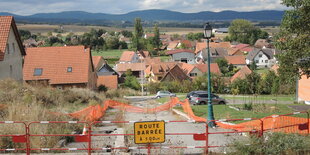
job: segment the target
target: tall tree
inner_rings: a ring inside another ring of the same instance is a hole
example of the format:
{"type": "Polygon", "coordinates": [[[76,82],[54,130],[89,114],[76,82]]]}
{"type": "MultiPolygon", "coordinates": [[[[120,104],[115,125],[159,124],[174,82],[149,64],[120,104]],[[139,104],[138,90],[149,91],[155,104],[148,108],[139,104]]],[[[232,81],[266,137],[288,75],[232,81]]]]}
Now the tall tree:
{"type": "Polygon", "coordinates": [[[288,7],[292,9],[285,11],[280,28],[280,32],[277,39],[276,47],[283,51],[278,57],[280,69],[279,70],[281,81],[285,81],[290,83],[294,83],[296,79],[295,79],[297,75],[307,74],[309,77],[310,73],[310,38],[309,40],[310,32],[310,0],[282,0],[282,4],[286,5],[288,7]],[[301,74],[299,74],[299,70],[301,70],[301,74]]]}
{"type": "Polygon", "coordinates": [[[160,39],[160,35],[158,25],[156,24],[154,28],[154,45],[157,50],[158,51],[160,47],[161,42],[160,39]]]}
{"type": "Polygon", "coordinates": [[[134,50],[139,51],[137,50],[142,50],[143,48],[143,42],[142,38],[144,31],[143,33],[143,28],[141,23],[141,19],[140,18],[136,18],[135,20],[134,29],[134,33],[132,38],[133,46],[134,50]]]}
{"type": "Polygon", "coordinates": [[[259,39],[267,39],[268,35],[268,33],[260,29],[255,27],[250,21],[242,19],[235,19],[237,20],[233,20],[228,30],[229,36],[228,38],[225,38],[225,40],[235,41],[243,43],[251,44],[253,45],[259,39]]]}

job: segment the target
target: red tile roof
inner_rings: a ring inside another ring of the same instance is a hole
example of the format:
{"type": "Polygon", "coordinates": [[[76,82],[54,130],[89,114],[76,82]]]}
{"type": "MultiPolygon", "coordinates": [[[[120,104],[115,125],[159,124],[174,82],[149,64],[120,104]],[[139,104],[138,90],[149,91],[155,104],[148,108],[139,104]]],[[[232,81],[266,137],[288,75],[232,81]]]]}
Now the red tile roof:
{"type": "Polygon", "coordinates": [[[21,42],[19,34],[14,20],[13,16],[0,16],[0,60],[1,62],[4,58],[5,51],[7,42],[8,40],[10,30],[11,26],[13,30],[19,47],[22,55],[26,55],[25,50],[24,50],[22,42],[21,42]]]}
{"type": "Polygon", "coordinates": [[[177,65],[174,65],[171,69],[167,71],[165,75],[163,77],[161,81],[167,81],[167,80],[169,81],[174,80],[181,81],[185,80],[190,79],[190,77],[186,75],[186,73],[178,66],[180,65],[175,64],[177,65]]]}
{"type": "MultiPolygon", "coordinates": [[[[221,72],[219,67],[217,63],[211,63],[210,65],[211,73],[217,74],[221,74],[221,72]]],[[[208,65],[206,64],[198,64],[194,65],[203,73],[206,73],[208,70],[208,65]]]]}
{"type": "Polygon", "coordinates": [[[97,83],[97,87],[101,85],[103,85],[111,89],[117,89],[118,85],[118,76],[116,75],[108,75],[106,76],[98,76],[97,83]]]}
{"type": "Polygon", "coordinates": [[[152,57],[154,58],[149,57],[144,59],[143,58],[143,62],[147,65],[159,63],[161,63],[161,61],[160,57],[152,57]]]}
{"type": "Polygon", "coordinates": [[[146,74],[150,74],[152,72],[155,74],[164,74],[178,63],[176,62],[160,62],[162,63],[150,64],[145,71],[146,74]]]}
{"type": "Polygon", "coordinates": [[[119,72],[125,72],[129,69],[132,71],[141,71],[145,70],[145,63],[129,63],[127,64],[117,64],[116,67],[116,71],[119,72]]]}
{"type": "MultiPolygon", "coordinates": [[[[231,48],[231,46],[230,42],[210,42],[209,44],[210,48],[222,48],[227,49],[231,48]]],[[[195,53],[197,53],[202,50],[206,48],[207,44],[206,42],[197,42],[196,45],[195,53]]]]}
{"type": "Polygon", "coordinates": [[[133,57],[135,54],[135,52],[133,51],[124,51],[121,56],[119,60],[120,62],[124,62],[131,61],[133,57]]]}
{"type": "Polygon", "coordinates": [[[252,73],[252,71],[246,66],[245,66],[241,68],[237,73],[232,76],[230,81],[232,82],[236,80],[237,79],[243,79],[247,77],[245,76],[252,73]]]}
{"type": "Polygon", "coordinates": [[[179,63],[179,65],[184,71],[187,75],[196,67],[195,65],[186,63],[179,63]]]}
{"type": "Polygon", "coordinates": [[[228,62],[228,64],[239,65],[245,65],[246,63],[245,59],[246,61],[246,56],[241,56],[237,55],[235,56],[225,56],[225,58],[228,62]]]}
{"type": "Polygon", "coordinates": [[[167,48],[171,49],[175,49],[179,43],[179,41],[171,41],[171,43],[170,41],[167,47],[167,48]]]}
{"type": "Polygon", "coordinates": [[[193,53],[194,55],[194,51],[193,51],[189,49],[178,49],[174,50],[166,51],[167,56],[168,55],[172,55],[173,54],[185,52],[188,53],[193,53]]]}
{"type": "Polygon", "coordinates": [[[92,56],[93,64],[94,68],[96,68],[96,69],[100,67],[102,67],[97,65],[99,65],[101,60],[103,60],[103,57],[101,56],[92,56]]]}
{"type": "Polygon", "coordinates": [[[28,48],[26,49],[27,53],[25,57],[23,72],[24,78],[25,81],[34,80],[49,80],[49,84],[69,84],[86,83],[94,79],[89,79],[90,75],[94,70],[91,57],[91,53],[89,48],[85,49],[84,46],[65,46],[63,47],[40,47],[28,48]],[[42,68],[42,76],[35,76],[34,73],[35,68],[42,68]],[[72,72],[67,72],[67,67],[72,67],[72,72]]]}

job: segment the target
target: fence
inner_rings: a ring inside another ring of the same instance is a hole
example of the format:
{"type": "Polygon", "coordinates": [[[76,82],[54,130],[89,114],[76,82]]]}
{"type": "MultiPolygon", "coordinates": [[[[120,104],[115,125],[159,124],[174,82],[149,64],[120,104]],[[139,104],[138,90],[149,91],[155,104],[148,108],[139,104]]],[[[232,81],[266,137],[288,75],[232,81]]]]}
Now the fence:
{"type": "Polygon", "coordinates": [[[138,153],[159,154],[163,152],[157,152],[158,151],[169,149],[175,151],[172,154],[184,153],[184,150],[189,149],[197,149],[195,153],[202,153],[201,151],[208,153],[210,149],[225,147],[229,147],[229,145],[216,145],[212,144],[212,135],[235,134],[239,134],[246,133],[250,135],[255,135],[263,137],[265,132],[279,132],[290,133],[309,134],[309,112],[296,112],[291,114],[279,115],[275,115],[259,119],[254,118],[234,119],[229,119],[213,120],[220,127],[224,129],[234,129],[227,131],[211,131],[215,129],[209,128],[206,122],[189,120],[190,121],[165,121],[165,125],[166,125],[172,128],[165,132],[165,136],[170,137],[177,136],[175,137],[182,139],[178,136],[185,136],[187,140],[188,138],[200,145],[177,145],[173,142],[166,142],[174,138],[167,138],[165,143],[159,144],[133,144],[133,124],[139,121],[96,121],[91,123],[79,121],[48,121],[26,122],[8,121],[0,122],[0,125],[12,125],[15,127],[19,125],[21,131],[25,131],[17,134],[2,134],[0,130],[0,138],[7,137],[5,138],[11,137],[11,144],[21,143],[25,147],[11,148],[1,148],[0,151],[5,152],[25,152],[28,154],[40,151],[42,152],[51,151],[87,151],[88,154],[105,151],[107,152],[124,150],[129,151],[135,151],[138,153]],[[76,142],[82,142],[86,146],[79,148],[63,148],[46,148],[33,146],[33,139],[39,137],[54,137],[52,136],[73,137],[76,142]],[[60,124],[75,125],[78,127],[83,127],[88,129],[88,133],[80,134],[56,133],[44,133],[44,130],[39,134],[34,134],[33,131],[37,130],[43,126],[47,126],[44,128],[59,126],[60,124]],[[194,122],[198,125],[205,129],[203,132],[174,132],[173,123],[181,123],[185,126],[194,122]],[[116,132],[112,129],[104,130],[108,132],[101,133],[97,131],[92,131],[94,126],[105,127],[109,127],[113,128],[112,124],[119,124],[115,127],[121,127],[121,129],[127,129],[123,132],[116,132]],[[98,139],[105,141],[115,142],[115,145],[109,144],[104,146],[98,139]],[[236,124],[230,124],[235,121],[242,121],[242,123],[236,124]]]}

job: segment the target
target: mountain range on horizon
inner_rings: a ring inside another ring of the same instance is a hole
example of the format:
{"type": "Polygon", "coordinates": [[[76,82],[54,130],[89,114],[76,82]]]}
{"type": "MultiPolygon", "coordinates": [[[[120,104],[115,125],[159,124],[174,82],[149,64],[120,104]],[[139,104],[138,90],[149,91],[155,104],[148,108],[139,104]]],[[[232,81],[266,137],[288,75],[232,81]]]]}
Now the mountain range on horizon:
{"type": "Polygon", "coordinates": [[[193,13],[185,13],[173,11],[152,9],[153,10],[147,10],[135,11],[124,14],[118,14],[96,13],[92,13],[81,11],[67,11],[56,13],[39,13],[27,16],[16,15],[12,13],[0,12],[0,15],[7,15],[14,16],[17,22],[21,22],[38,23],[38,22],[47,23],[95,23],[99,21],[132,21],[139,16],[143,21],[173,21],[178,22],[201,21],[230,21],[236,19],[244,19],[252,21],[281,21],[284,11],[270,10],[254,11],[246,12],[228,11],[214,12],[208,11],[193,13]]]}

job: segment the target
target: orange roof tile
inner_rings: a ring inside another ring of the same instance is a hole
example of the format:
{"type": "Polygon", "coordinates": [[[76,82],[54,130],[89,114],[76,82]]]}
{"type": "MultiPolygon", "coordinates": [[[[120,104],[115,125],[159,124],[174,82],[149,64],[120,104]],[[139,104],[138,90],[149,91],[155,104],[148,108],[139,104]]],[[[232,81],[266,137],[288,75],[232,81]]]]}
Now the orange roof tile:
{"type": "Polygon", "coordinates": [[[228,62],[228,64],[239,65],[245,65],[246,63],[245,59],[246,61],[246,56],[241,56],[237,55],[235,56],[225,56],[225,58],[228,62]]]}
{"type": "Polygon", "coordinates": [[[121,56],[119,60],[121,62],[131,61],[133,57],[135,54],[135,52],[133,51],[124,51],[121,56]]]}
{"type": "Polygon", "coordinates": [[[118,76],[116,75],[109,75],[107,76],[98,76],[97,83],[97,87],[101,85],[103,85],[111,89],[117,89],[118,85],[118,76]]]}
{"type": "MultiPolygon", "coordinates": [[[[210,65],[211,73],[217,74],[221,74],[221,72],[219,67],[217,63],[211,63],[210,65]]],[[[198,64],[194,65],[203,73],[206,73],[208,70],[208,65],[206,64],[198,64]]]]}
{"type": "Polygon", "coordinates": [[[162,63],[150,64],[146,70],[146,71],[148,74],[152,72],[155,74],[164,74],[178,63],[176,62],[160,62],[162,63]]]}
{"type": "Polygon", "coordinates": [[[179,63],[179,65],[184,71],[187,75],[196,67],[195,65],[186,63],[179,63]]]}
{"type": "MultiPolygon", "coordinates": [[[[209,44],[210,48],[223,48],[227,49],[231,48],[231,46],[230,42],[210,42],[209,44]]],[[[196,45],[195,53],[197,53],[202,50],[206,48],[207,44],[206,42],[197,42],[196,45]]]]}
{"type": "Polygon", "coordinates": [[[93,64],[94,68],[96,68],[96,69],[100,67],[102,66],[98,66],[101,59],[102,61],[103,57],[101,56],[92,56],[93,64]]]}
{"type": "Polygon", "coordinates": [[[22,55],[26,55],[22,42],[21,42],[19,34],[14,20],[13,16],[0,16],[0,60],[1,62],[4,58],[5,51],[7,42],[8,41],[9,33],[11,28],[11,26],[13,30],[19,47],[22,54],[22,55]]]}
{"type": "Polygon", "coordinates": [[[245,76],[252,73],[252,71],[246,66],[245,66],[241,68],[237,73],[232,76],[230,81],[232,82],[239,78],[239,79],[243,79],[247,77],[245,76]]]}
{"type": "Polygon", "coordinates": [[[185,80],[190,79],[190,77],[186,75],[186,73],[178,66],[180,65],[175,64],[173,67],[166,72],[161,81],[170,80],[168,81],[173,80],[181,81],[185,80]]]}
{"type": "Polygon", "coordinates": [[[179,41],[171,41],[171,43],[170,41],[167,47],[167,48],[171,49],[175,49],[179,43],[179,41]]]}
{"type": "Polygon", "coordinates": [[[132,71],[141,71],[145,70],[145,63],[129,63],[127,64],[117,64],[116,66],[116,70],[119,72],[125,72],[129,69],[132,71]]]}
{"type": "Polygon", "coordinates": [[[144,59],[143,58],[143,62],[147,65],[158,63],[161,63],[161,61],[160,57],[156,57],[150,58],[152,57],[148,57],[144,59]]]}
{"type": "Polygon", "coordinates": [[[89,74],[94,71],[91,57],[91,53],[89,48],[85,49],[84,46],[66,46],[62,47],[40,47],[28,48],[26,49],[27,53],[25,57],[23,72],[24,78],[25,81],[32,80],[49,80],[49,84],[64,84],[89,83],[89,74]],[[34,73],[35,68],[42,68],[42,75],[39,76],[35,76],[34,73]],[[72,72],[67,72],[68,67],[72,67],[72,72]]]}

